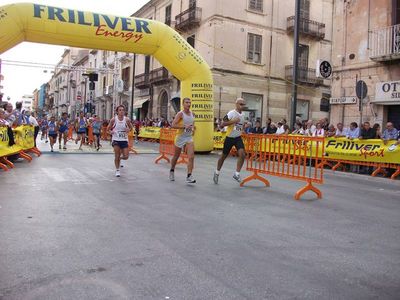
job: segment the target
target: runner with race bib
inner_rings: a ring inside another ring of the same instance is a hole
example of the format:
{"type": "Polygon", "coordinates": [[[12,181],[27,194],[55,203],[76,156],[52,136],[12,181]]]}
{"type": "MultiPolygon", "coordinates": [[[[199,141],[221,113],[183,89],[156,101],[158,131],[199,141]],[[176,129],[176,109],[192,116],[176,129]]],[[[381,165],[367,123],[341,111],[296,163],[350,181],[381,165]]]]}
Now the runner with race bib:
{"type": "Polygon", "coordinates": [[[112,137],[112,145],[114,149],[115,157],[115,161],[114,159],[116,169],[115,174],[116,178],[121,176],[120,171],[120,167],[121,159],[126,161],[129,157],[128,134],[132,129],[132,125],[129,118],[125,116],[125,108],[122,104],[116,108],[117,115],[114,118],[110,120],[107,130],[112,137]]]}
{"type": "Polygon", "coordinates": [[[213,180],[215,184],[218,184],[219,174],[225,160],[228,156],[233,146],[236,148],[238,155],[236,172],[234,173],[233,177],[236,181],[241,182],[240,172],[244,162],[245,156],[245,149],[243,141],[241,136],[243,131],[244,125],[244,119],[243,110],[245,106],[245,100],[239,97],[236,101],[236,109],[229,111],[227,115],[223,119],[223,121],[220,126],[222,128],[226,126],[228,127],[227,133],[223,148],[223,152],[220,158],[219,158],[216,171],[214,173],[213,180]]]}
{"type": "Polygon", "coordinates": [[[80,114],[78,118],[77,117],[75,127],[77,134],[77,138],[75,141],[76,145],[80,140],[80,142],[79,150],[82,150],[82,144],[84,143],[86,134],[87,121],[85,117],[83,112],[80,112],[80,114]]]}
{"type": "Polygon", "coordinates": [[[170,173],[169,177],[171,181],[175,181],[174,172],[175,166],[183,148],[186,146],[186,149],[189,160],[187,167],[187,174],[186,183],[196,183],[196,181],[193,177],[192,174],[194,162],[194,149],[193,136],[195,128],[194,125],[194,115],[190,110],[191,104],[191,100],[188,98],[183,98],[183,105],[184,109],[182,111],[178,112],[172,124],[172,128],[179,129],[175,142],[175,150],[174,155],[171,161],[171,166],[170,173]]]}

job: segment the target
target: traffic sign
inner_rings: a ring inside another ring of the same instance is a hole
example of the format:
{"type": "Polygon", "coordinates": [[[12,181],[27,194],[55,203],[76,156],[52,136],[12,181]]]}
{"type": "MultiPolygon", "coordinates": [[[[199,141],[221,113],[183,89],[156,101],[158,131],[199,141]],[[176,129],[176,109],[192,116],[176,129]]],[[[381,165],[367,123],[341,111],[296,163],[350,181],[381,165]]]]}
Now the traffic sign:
{"type": "Polygon", "coordinates": [[[364,99],[367,95],[368,89],[367,84],[362,80],[358,80],[356,84],[356,94],[359,99],[364,99]]]}
{"type": "Polygon", "coordinates": [[[340,97],[338,98],[330,98],[330,104],[356,104],[357,102],[357,98],[355,97],[340,97]]]}

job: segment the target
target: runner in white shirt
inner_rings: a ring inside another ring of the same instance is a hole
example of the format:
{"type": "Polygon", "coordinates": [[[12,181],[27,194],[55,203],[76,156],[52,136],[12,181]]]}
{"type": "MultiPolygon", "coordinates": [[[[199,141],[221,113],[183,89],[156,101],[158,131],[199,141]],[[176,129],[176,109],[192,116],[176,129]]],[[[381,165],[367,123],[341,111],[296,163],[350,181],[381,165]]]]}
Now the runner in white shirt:
{"type": "Polygon", "coordinates": [[[175,150],[174,155],[171,161],[171,166],[170,173],[169,177],[171,181],[174,181],[174,170],[178,159],[182,150],[186,145],[186,149],[189,161],[187,167],[187,172],[186,183],[196,183],[196,181],[193,177],[192,174],[194,162],[194,149],[193,136],[195,128],[194,123],[194,114],[190,110],[191,104],[191,100],[188,98],[183,98],[183,111],[178,112],[172,124],[172,128],[179,130],[176,137],[175,144],[175,150]]]}
{"type": "Polygon", "coordinates": [[[129,118],[125,116],[125,108],[122,104],[116,108],[117,115],[114,118],[110,120],[107,130],[112,137],[112,145],[114,149],[115,157],[115,161],[114,159],[116,169],[115,176],[120,178],[120,167],[121,159],[126,161],[129,157],[128,134],[132,129],[132,125],[129,118]]]}
{"type": "Polygon", "coordinates": [[[236,181],[241,182],[240,173],[242,167],[244,162],[245,156],[245,149],[243,141],[241,137],[244,127],[245,120],[242,112],[245,106],[245,100],[239,97],[236,101],[236,109],[229,111],[227,115],[223,119],[221,126],[222,127],[228,126],[227,134],[224,143],[223,152],[220,158],[219,158],[216,171],[214,173],[213,179],[215,184],[218,184],[219,174],[225,160],[228,156],[233,146],[236,148],[238,155],[236,172],[234,173],[233,177],[236,181]]]}

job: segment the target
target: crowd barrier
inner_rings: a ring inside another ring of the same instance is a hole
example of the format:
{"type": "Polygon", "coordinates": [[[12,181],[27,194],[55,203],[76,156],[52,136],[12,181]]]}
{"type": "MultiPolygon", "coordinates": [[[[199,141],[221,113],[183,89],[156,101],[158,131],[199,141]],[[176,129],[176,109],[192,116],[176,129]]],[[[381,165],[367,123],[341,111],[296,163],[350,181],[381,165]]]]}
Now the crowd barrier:
{"type": "Polygon", "coordinates": [[[7,158],[14,155],[18,155],[29,162],[33,159],[28,153],[31,152],[40,157],[41,153],[35,146],[34,139],[34,127],[30,125],[23,125],[17,127],[13,129],[13,134],[15,145],[9,146],[10,141],[9,136],[8,127],[0,127],[0,168],[7,172],[10,168],[14,168],[14,164],[7,158]]]}
{"type": "MultiPolygon", "coordinates": [[[[161,128],[160,131],[159,145],[159,149],[160,155],[156,158],[155,163],[158,164],[158,162],[162,160],[166,160],[169,164],[170,160],[170,156],[171,157],[174,155],[175,147],[175,141],[177,130],[175,129],[165,128],[161,128]]],[[[183,151],[182,151],[180,156],[177,162],[177,164],[183,164],[181,163],[187,164],[188,162],[188,157],[185,151],[185,150],[183,151]]]]}
{"type": "Polygon", "coordinates": [[[243,136],[246,152],[246,170],[252,172],[252,175],[248,176],[241,183],[242,187],[248,182],[254,180],[259,180],[267,186],[270,186],[269,181],[258,174],[263,174],[295,180],[305,181],[306,185],[300,189],[295,193],[294,197],[297,201],[306,191],[312,191],[316,194],[318,198],[322,198],[322,192],[312,183],[319,184],[323,184],[323,166],[320,164],[323,160],[323,156],[325,145],[324,138],[286,135],[272,135],[252,134],[243,136]]]}

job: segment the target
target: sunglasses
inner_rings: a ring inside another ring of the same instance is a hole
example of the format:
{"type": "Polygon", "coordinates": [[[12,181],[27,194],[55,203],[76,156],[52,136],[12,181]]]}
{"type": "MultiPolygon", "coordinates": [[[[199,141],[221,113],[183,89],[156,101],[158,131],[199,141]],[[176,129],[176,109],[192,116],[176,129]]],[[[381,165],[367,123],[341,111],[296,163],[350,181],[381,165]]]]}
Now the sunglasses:
{"type": "Polygon", "coordinates": [[[243,103],[239,103],[240,106],[245,106],[245,104],[243,103]]]}

